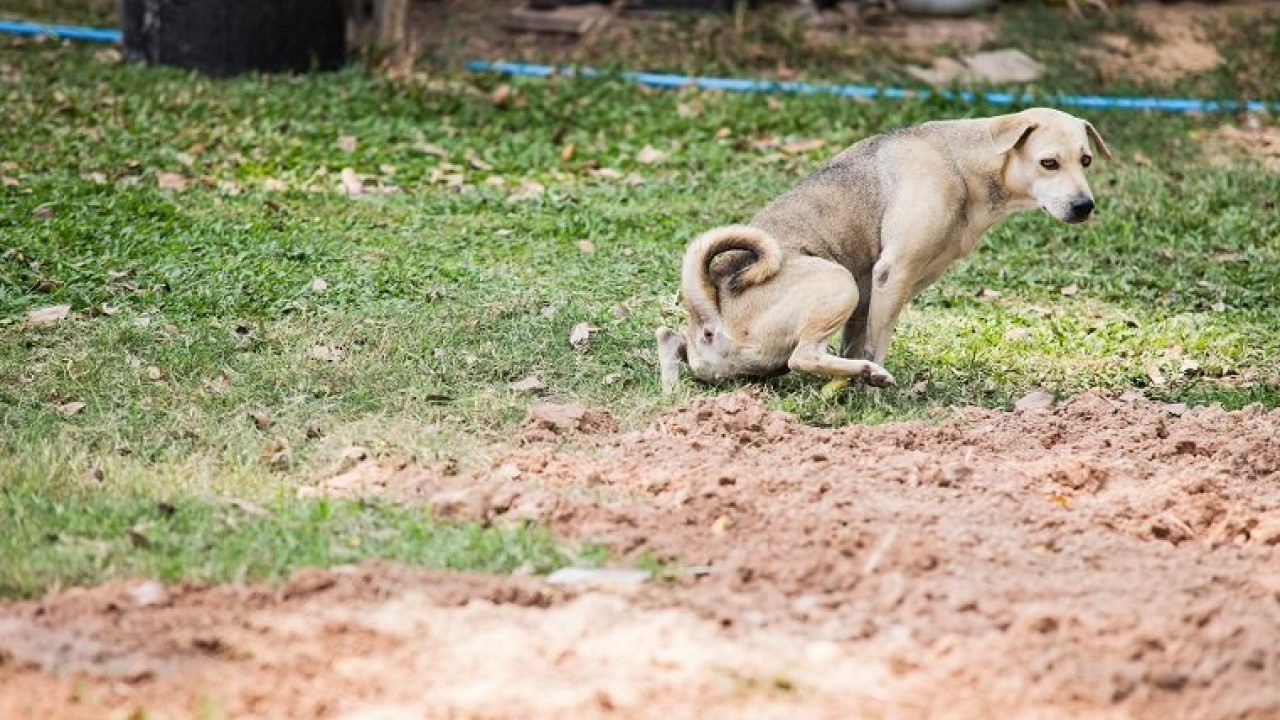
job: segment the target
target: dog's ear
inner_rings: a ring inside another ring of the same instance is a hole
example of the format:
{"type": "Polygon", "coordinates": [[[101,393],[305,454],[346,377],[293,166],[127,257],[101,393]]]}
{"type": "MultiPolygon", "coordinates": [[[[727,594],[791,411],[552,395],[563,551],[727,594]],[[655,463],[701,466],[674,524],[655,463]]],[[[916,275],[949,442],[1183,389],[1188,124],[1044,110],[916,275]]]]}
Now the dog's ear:
{"type": "Polygon", "coordinates": [[[1087,134],[1094,146],[1096,151],[1101,153],[1107,160],[1112,160],[1113,156],[1107,145],[1102,137],[1095,127],[1089,121],[1084,122],[1087,134]]]}
{"type": "Polygon", "coordinates": [[[1021,147],[1030,135],[1039,125],[1022,114],[1014,114],[1000,117],[995,119],[991,129],[992,140],[998,152],[1003,155],[1021,147]]]}

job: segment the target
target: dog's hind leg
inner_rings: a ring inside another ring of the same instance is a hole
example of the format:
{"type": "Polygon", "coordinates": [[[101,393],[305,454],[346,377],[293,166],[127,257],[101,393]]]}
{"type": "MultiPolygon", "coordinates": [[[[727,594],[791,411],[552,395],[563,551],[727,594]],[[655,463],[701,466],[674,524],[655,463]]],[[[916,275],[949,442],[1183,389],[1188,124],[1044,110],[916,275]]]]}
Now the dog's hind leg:
{"type": "Polygon", "coordinates": [[[834,378],[852,378],[861,379],[873,387],[883,387],[893,385],[895,381],[891,374],[878,364],[867,360],[845,358],[831,354],[827,348],[827,338],[802,342],[795,350],[788,361],[789,369],[834,378]]]}

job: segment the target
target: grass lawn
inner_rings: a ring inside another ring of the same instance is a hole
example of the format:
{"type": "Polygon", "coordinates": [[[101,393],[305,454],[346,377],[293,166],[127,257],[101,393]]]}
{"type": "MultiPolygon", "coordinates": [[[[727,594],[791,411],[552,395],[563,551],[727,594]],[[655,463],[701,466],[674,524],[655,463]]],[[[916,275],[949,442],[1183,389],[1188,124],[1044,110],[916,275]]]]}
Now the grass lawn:
{"type": "MultiPolygon", "coordinates": [[[[508,385],[536,373],[554,397],[606,408],[627,425],[639,424],[669,404],[718,390],[689,384],[672,401],[659,398],[652,330],[680,319],[676,296],[679,254],[690,237],[713,225],[742,220],[842,146],[882,129],[932,118],[993,114],[997,109],[940,103],[859,104],[830,98],[658,93],[606,81],[513,82],[449,72],[394,82],[357,69],[326,76],[210,80],[179,72],[118,65],[95,47],[24,43],[0,49],[0,445],[0,595],[32,595],[57,585],[139,574],[215,580],[284,575],[296,567],[380,557],[457,568],[545,570],[568,562],[601,559],[594,549],[559,542],[533,528],[502,530],[444,524],[413,507],[295,499],[296,490],[329,470],[352,443],[419,462],[483,463],[487,448],[509,437],[531,400],[508,385]],[[28,311],[69,304],[68,318],[33,327],[28,311]],[[581,321],[600,328],[585,351],[569,346],[569,333],[581,321]],[[281,446],[291,450],[289,467],[268,467],[261,455],[281,446]],[[789,140],[823,139],[819,150],[787,154],[789,140]]],[[[1100,112],[1091,116],[1124,162],[1094,166],[1099,218],[1074,228],[1040,214],[1021,215],[995,228],[977,255],[948,274],[906,313],[887,363],[901,385],[875,401],[856,389],[825,399],[815,377],[788,377],[763,385],[770,402],[817,423],[836,424],[918,417],[963,405],[1004,406],[1033,387],[1067,395],[1090,387],[1133,388],[1173,402],[1278,405],[1280,249],[1280,176],[1250,165],[1207,166],[1198,139],[1221,120],[1100,112]]],[[[1280,47],[1264,36],[1262,49],[1280,63],[1280,47]]]]}

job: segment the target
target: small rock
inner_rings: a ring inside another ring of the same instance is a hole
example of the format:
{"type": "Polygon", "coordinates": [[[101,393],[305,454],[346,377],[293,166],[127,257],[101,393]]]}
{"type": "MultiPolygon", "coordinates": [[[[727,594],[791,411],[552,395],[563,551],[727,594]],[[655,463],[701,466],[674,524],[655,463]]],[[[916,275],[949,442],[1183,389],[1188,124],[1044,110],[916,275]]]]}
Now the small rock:
{"type": "Polygon", "coordinates": [[[154,581],[147,581],[131,588],[127,592],[128,599],[137,607],[149,607],[167,605],[170,601],[170,595],[166,589],[161,583],[154,581]]]}
{"type": "Polygon", "coordinates": [[[648,571],[631,569],[566,567],[551,573],[547,578],[547,583],[562,585],[579,585],[636,587],[649,581],[653,578],[648,571]]]}
{"type": "Polygon", "coordinates": [[[577,350],[582,351],[586,350],[590,343],[592,334],[599,331],[599,328],[592,325],[586,322],[579,322],[571,331],[569,341],[572,347],[577,350]]]}
{"type": "Polygon", "coordinates": [[[489,496],[479,487],[465,487],[457,489],[445,490],[434,493],[428,499],[428,505],[436,518],[455,521],[484,519],[489,505],[489,496]]]}
{"type": "Polygon", "coordinates": [[[1055,400],[1053,394],[1043,391],[1034,391],[1025,395],[1017,400],[1014,405],[1015,412],[1030,412],[1050,409],[1054,406],[1055,400]]]}
{"type": "Polygon", "coordinates": [[[336,468],[335,466],[334,475],[345,473],[369,458],[369,452],[367,448],[360,446],[350,446],[342,450],[336,468]]]}
{"type": "Polygon", "coordinates": [[[557,435],[572,431],[588,433],[595,432],[611,432],[617,430],[617,424],[610,415],[602,411],[590,411],[577,403],[561,404],[542,403],[531,406],[525,422],[526,430],[542,431],[557,435]]]}
{"type": "Polygon", "coordinates": [[[1187,683],[1189,679],[1188,674],[1176,671],[1155,671],[1149,676],[1148,681],[1154,686],[1160,689],[1173,692],[1181,690],[1187,683]]]}
{"type": "Polygon", "coordinates": [[[28,325],[33,327],[46,325],[63,320],[68,316],[70,309],[70,305],[56,305],[26,312],[26,321],[28,325]]]}
{"type": "Polygon", "coordinates": [[[312,280],[309,287],[312,292],[320,293],[326,291],[329,286],[325,279],[317,277],[312,280]]]}

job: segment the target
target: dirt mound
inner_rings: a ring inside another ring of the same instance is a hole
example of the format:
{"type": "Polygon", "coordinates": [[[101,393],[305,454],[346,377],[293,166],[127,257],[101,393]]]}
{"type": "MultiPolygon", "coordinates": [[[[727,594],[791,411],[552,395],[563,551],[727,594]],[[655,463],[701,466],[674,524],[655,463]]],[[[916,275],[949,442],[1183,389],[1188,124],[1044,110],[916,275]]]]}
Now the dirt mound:
{"type": "Polygon", "coordinates": [[[0,608],[0,716],[60,715],[143,706],[185,715],[210,697],[227,716],[510,717],[682,715],[792,717],[1081,717],[1275,717],[1280,707],[1280,413],[1165,404],[1093,391],[1050,408],[1013,413],[973,409],[948,420],[825,429],[806,426],[742,393],[704,399],[662,416],[644,430],[587,437],[592,446],[565,450],[560,435],[501,451],[492,471],[457,477],[438,472],[362,465],[368,487],[452,505],[452,515],[499,523],[538,520],[565,536],[603,541],[621,555],[674,561],[659,583],[608,592],[554,588],[534,579],[454,576],[381,566],[303,574],[282,590],[178,588],[158,594],[120,585],[0,608]],[[395,478],[413,477],[409,494],[396,487],[395,478]]]}

